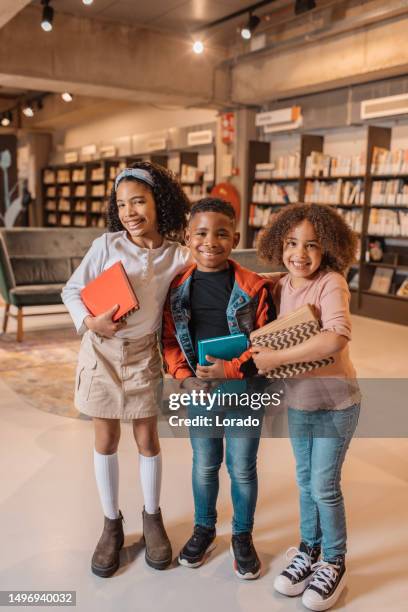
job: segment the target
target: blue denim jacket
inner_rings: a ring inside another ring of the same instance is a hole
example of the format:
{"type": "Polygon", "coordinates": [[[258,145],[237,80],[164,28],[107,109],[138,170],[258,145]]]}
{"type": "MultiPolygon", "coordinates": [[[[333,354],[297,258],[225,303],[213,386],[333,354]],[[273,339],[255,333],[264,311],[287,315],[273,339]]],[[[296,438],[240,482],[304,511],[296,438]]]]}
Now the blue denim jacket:
{"type": "MultiPolygon", "coordinates": [[[[260,293],[268,284],[266,280],[236,263],[230,260],[230,264],[234,268],[235,278],[226,313],[230,334],[244,333],[248,336],[255,329],[276,317],[276,313],[271,299],[268,300],[267,308],[268,316],[263,316],[263,320],[257,322],[257,314],[260,297],[260,293]]],[[[174,325],[177,341],[183,353],[188,365],[193,372],[196,370],[197,362],[193,343],[189,329],[189,322],[191,318],[190,292],[193,272],[195,265],[188,271],[189,275],[183,275],[184,279],[180,284],[180,276],[173,281],[169,294],[169,303],[171,315],[174,325]]],[[[166,348],[164,342],[164,354],[166,348]]]]}

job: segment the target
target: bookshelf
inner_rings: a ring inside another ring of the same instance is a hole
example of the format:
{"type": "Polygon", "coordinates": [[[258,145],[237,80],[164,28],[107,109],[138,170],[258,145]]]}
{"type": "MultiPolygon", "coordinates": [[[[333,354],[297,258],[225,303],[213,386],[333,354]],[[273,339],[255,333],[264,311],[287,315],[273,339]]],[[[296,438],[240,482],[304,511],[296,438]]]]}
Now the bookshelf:
{"type": "Polygon", "coordinates": [[[178,150],[140,156],[130,156],[88,161],[83,163],[65,164],[47,167],[42,170],[42,190],[43,222],[45,226],[53,227],[64,226],[87,227],[105,227],[105,213],[115,178],[122,169],[138,161],[150,161],[173,171],[178,177],[191,203],[206,196],[215,183],[215,146],[211,144],[191,149],[178,150]]]}
{"type": "Polygon", "coordinates": [[[300,138],[300,151],[289,154],[290,159],[269,162],[270,143],[252,142],[249,149],[248,224],[247,247],[253,247],[259,231],[276,211],[294,200],[307,203],[319,203],[333,206],[360,237],[360,260],[349,270],[348,279],[351,283],[351,309],[353,313],[396,323],[408,324],[408,299],[397,294],[408,277],[408,151],[391,151],[391,128],[367,126],[364,151],[357,155],[345,156],[330,156],[323,153],[324,137],[304,134],[300,138]],[[369,245],[376,240],[381,241],[383,253],[382,261],[369,261],[369,245]],[[382,276],[379,267],[389,271],[389,285],[380,283],[380,292],[372,289],[374,276],[382,276]]]}
{"type": "Polygon", "coordinates": [[[172,161],[173,161],[171,168],[178,177],[183,188],[191,203],[193,203],[207,196],[211,189],[215,183],[215,165],[216,161],[215,150],[215,146],[212,144],[201,145],[193,150],[188,148],[183,150],[173,151],[172,161]]]}
{"type": "Polygon", "coordinates": [[[279,158],[275,164],[269,163],[270,153],[270,143],[264,142],[250,141],[248,155],[248,187],[247,200],[250,204],[248,214],[247,248],[252,248],[255,244],[259,229],[268,222],[269,216],[278,210],[280,206],[293,202],[304,200],[306,185],[305,171],[307,158],[314,151],[323,151],[323,136],[303,134],[301,136],[299,152],[294,152],[287,160],[283,157],[279,158]],[[263,218],[263,222],[259,224],[259,218],[263,218]]]}
{"type": "Polygon", "coordinates": [[[105,214],[112,187],[116,176],[121,170],[136,161],[148,160],[167,167],[167,156],[158,154],[142,157],[138,156],[103,159],[80,163],[59,165],[45,168],[42,172],[42,197],[44,225],[50,227],[98,227],[102,228],[106,227],[105,214]]]}

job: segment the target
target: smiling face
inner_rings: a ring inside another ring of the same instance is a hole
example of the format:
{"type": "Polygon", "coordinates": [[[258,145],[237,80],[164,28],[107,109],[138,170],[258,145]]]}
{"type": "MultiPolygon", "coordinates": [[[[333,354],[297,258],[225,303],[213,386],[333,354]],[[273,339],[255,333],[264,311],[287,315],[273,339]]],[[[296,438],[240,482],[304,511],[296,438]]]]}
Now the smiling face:
{"type": "Polygon", "coordinates": [[[239,233],[235,231],[235,221],[223,213],[210,211],[206,212],[198,212],[191,218],[186,235],[186,242],[190,249],[197,264],[197,269],[204,272],[213,272],[222,270],[228,267],[227,261],[232,249],[238,245],[239,239],[239,233]]]}
{"type": "Polygon", "coordinates": [[[119,184],[116,193],[116,199],[119,218],[122,224],[132,241],[141,246],[145,246],[145,241],[160,242],[162,238],[158,231],[157,224],[157,217],[156,208],[152,192],[148,186],[142,183],[131,180],[122,180],[119,184]]]}
{"type": "Polygon", "coordinates": [[[309,278],[313,276],[319,269],[322,261],[322,249],[318,241],[314,227],[308,220],[304,220],[299,224],[293,227],[284,238],[282,259],[291,276],[293,286],[300,286],[309,278]]]}

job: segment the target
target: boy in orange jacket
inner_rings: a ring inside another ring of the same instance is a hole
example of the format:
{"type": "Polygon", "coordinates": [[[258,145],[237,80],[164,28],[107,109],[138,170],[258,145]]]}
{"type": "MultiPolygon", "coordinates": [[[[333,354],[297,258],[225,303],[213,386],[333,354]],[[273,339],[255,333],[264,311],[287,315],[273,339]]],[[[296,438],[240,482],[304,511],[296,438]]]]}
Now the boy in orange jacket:
{"type": "MultiPolygon", "coordinates": [[[[229,258],[231,252],[239,242],[234,209],[229,203],[213,198],[204,198],[192,207],[186,239],[195,261],[185,272],[175,278],[171,285],[164,312],[163,331],[163,353],[168,372],[176,379],[184,379],[183,386],[191,390],[200,384],[197,378],[206,381],[214,379],[239,379],[258,374],[249,350],[230,361],[205,356],[210,365],[198,365],[198,340],[242,333],[248,334],[277,317],[268,288],[268,281],[229,258]]],[[[231,549],[234,560],[234,571],[240,579],[256,579],[260,574],[260,562],[252,541],[252,533],[257,495],[257,473],[256,466],[259,436],[234,437],[226,427],[226,464],[231,480],[231,493],[234,510],[231,549]]],[[[192,475],[195,510],[194,532],[179,554],[178,562],[182,565],[195,568],[200,566],[215,545],[216,504],[219,486],[219,471],[223,458],[223,437],[195,436],[189,433],[193,450],[193,468],[192,475]]]]}

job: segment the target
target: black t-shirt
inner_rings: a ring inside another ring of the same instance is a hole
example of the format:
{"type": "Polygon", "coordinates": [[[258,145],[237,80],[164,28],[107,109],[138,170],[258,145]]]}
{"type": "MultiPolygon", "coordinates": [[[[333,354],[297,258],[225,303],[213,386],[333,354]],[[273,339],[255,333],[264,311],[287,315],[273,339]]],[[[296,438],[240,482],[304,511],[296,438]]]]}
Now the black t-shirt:
{"type": "Polygon", "coordinates": [[[227,269],[215,272],[203,272],[196,269],[193,273],[191,284],[190,298],[191,310],[191,319],[189,324],[189,328],[193,343],[196,355],[198,358],[198,340],[230,335],[227,319],[227,309],[235,279],[233,267],[227,269]]]}

